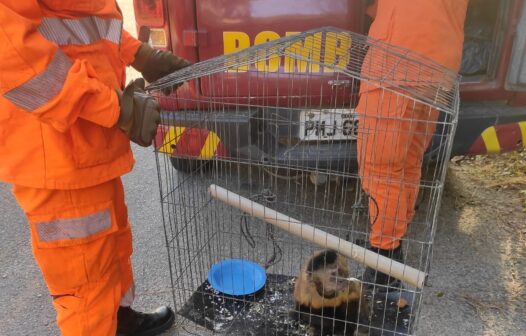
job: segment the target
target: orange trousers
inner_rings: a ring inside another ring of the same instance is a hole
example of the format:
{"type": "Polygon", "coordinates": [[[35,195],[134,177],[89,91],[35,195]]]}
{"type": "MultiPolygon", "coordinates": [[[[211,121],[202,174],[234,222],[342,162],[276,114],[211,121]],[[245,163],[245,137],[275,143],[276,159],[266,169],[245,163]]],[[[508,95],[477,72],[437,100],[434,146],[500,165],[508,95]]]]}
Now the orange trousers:
{"type": "Polygon", "coordinates": [[[363,189],[369,196],[369,212],[371,223],[370,243],[374,247],[385,249],[393,249],[399,246],[399,240],[405,235],[408,223],[412,220],[415,212],[414,208],[419,189],[422,161],[424,153],[428,146],[435,130],[438,112],[432,108],[388,91],[377,89],[362,93],[356,110],[359,116],[359,129],[357,142],[359,170],[363,189]]]}
{"type": "Polygon", "coordinates": [[[66,336],[112,336],[116,335],[117,311],[120,305],[130,306],[133,299],[133,278],[130,260],[132,252],[132,241],[121,179],[117,178],[103,184],[83,189],[71,190],[50,190],[13,186],[13,192],[19,204],[26,214],[31,228],[32,247],[34,255],[53,298],[53,303],[57,313],[57,322],[62,334],[66,336]]]}

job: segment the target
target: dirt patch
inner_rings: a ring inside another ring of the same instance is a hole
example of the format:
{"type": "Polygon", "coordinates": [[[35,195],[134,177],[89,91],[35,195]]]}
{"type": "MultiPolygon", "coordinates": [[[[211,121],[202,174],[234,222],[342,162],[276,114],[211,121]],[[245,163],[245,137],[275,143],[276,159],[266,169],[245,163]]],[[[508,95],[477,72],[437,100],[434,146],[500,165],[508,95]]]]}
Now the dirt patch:
{"type": "Polygon", "coordinates": [[[432,288],[426,292],[424,316],[433,317],[433,323],[423,323],[423,335],[428,331],[435,335],[518,335],[526,332],[526,246],[526,152],[517,152],[496,156],[484,156],[473,158],[454,158],[450,164],[435,243],[433,264],[431,272],[432,288]]]}
{"type": "MultiPolygon", "coordinates": [[[[494,241],[504,233],[513,234],[513,239],[518,248],[513,250],[518,253],[516,256],[525,256],[526,242],[526,151],[521,151],[495,156],[482,156],[468,159],[454,158],[449,168],[449,176],[446,186],[446,196],[455,198],[455,207],[459,209],[473,209],[479,219],[494,219],[493,225],[486,228],[490,241],[494,241]]],[[[515,257],[509,250],[510,257],[515,257]]]]}
{"type": "MultiPolygon", "coordinates": [[[[508,190],[517,192],[523,202],[526,198],[526,151],[521,151],[497,155],[473,157],[457,157],[452,160],[451,171],[469,172],[470,178],[480,186],[498,191],[503,191],[508,190]]],[[[526,208],[526,204],[523,203],[524,208],[526,208]]]]}

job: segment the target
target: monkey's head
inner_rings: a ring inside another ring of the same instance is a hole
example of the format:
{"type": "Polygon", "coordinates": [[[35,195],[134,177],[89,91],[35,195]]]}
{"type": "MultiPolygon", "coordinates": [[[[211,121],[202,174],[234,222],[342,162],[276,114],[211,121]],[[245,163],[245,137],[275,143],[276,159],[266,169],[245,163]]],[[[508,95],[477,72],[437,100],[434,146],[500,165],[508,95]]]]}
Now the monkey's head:
{"type": "Polygon", "coordinates": [[[346,279],[349,278],[350,274],[345,257],[332,250],[325,250],[314,254],[307,264],[306,271],[310,279],[315,286],[317,291],[320,296],[328,299],[333,298],[339,295],[339,293],[348,291],[350,285],[354,285],[346,279]]]}

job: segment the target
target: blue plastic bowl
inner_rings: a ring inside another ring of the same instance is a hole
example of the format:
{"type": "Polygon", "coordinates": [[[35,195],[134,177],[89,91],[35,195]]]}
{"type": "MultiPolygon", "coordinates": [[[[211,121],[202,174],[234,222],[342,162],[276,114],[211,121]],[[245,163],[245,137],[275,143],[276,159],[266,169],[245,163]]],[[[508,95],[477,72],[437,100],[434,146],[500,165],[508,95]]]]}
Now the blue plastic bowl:
{"type": "Polygon", "coordinates": [[[239,259],[228,259],[213,265],[208,274],[208,281],[215,290],[228,295],[240,296],[252,294],[260,290],[264,285],[266,281],[266,274],[264,269],[259,265],[251,261],[239,259]]]}

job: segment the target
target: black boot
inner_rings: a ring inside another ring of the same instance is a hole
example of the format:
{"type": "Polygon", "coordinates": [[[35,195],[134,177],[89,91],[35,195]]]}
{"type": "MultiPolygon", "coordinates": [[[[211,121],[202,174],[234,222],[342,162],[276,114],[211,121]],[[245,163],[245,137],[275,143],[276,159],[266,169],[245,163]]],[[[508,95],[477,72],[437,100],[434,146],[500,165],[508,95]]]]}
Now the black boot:
{"type": "MultiPolygon", "coordinates": [[[[364,272],[362,279],[366,284],[365,284],[369,289],[373,289],[375,286],[377,291],[387,291],[388,288],[398,288],[401,286],[401,282],[397,279],[393,278],[386,274],[371,268],[367,267],[364,272]]],[[[366,248],[381,255],[392,259],[399,262],[404,263],[404,260],[402,248],[402,244],[401,241],[399,247],[393,250],[386,250],[369,246],[366,248]]]]}
{"type": "Polygon", "coordinates": [[[151,336],[158,335],[170,328],[174,322],[175,318],[174,312],[168,307],[163,306],[150,313],[143,313],[135,311],[129,307],[120,307],[118,311],[117,336],[151,336]]]}

